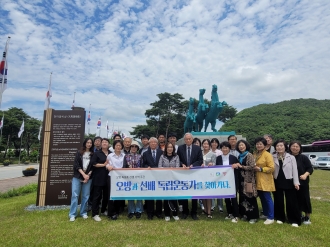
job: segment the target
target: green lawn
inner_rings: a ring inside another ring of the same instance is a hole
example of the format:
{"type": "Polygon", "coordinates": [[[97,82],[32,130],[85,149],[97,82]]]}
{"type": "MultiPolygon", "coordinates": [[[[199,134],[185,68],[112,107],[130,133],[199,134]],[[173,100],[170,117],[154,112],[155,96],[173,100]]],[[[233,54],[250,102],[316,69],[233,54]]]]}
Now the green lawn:
{"type": "Polygon", "coordinates": [[[84,220],[80,217],[74,222],[69,222],[67,210],[28,212],[23,209],[27,206],[35,203],[37,193],[31,193],[26,195],[9,198],[0,198],[0,246],[156,246],[265,246],[330,246],[330,219],[329,215],[330,205],[330,181],[329,177],[330,171],[324,171],[316,170],[312,176],[311,189],[313,212],[311,219],[312,225],[303,225],[297,229],[287,224],[279,225],[275,224],[265,226],[262,220],[253,225],[240,221],[236,224],[224,220],[225,214],[215,213],[213,219],[207,219],[204,215],[200,215],[200,221],[184,220],[167,222],[156,219],[148,221],[145,215],[139,220],[134,219],[128,220],[125,213],[116,221],[109,221],[104,216],[102,222],[94,222],[91,218],[84,220]]]}

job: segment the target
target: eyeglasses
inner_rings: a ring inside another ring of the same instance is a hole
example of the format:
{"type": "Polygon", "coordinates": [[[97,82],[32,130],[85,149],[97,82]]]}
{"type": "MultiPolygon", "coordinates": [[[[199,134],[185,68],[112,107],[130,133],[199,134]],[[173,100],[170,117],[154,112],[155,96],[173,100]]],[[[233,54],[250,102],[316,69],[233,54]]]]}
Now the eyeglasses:
{"type": "Polygon", "coordinates": [[[138,146],[137,145],[133,145],[130,147],[138,148],[138,146]]]}

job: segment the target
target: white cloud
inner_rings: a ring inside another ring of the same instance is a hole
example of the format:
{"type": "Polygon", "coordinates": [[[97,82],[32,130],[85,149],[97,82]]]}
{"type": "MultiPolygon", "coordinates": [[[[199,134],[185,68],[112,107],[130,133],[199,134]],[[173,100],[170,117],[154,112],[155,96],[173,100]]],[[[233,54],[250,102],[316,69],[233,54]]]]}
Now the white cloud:
{"type": "Polygon", "coordinates": [[[14,106],[21,107],[34,117],[42,116],[42,110],[39,114],[37,109],[43,109],[44,99],[48,84],[49,74],[53,70],[53,96],[50,102],[58,109],[68,109],[71,105],[74,91],[76,91],[76,104],[87,108],[91,103],[93,120],[96,124],[96,115],[117,123],[127,133],[135,125],[144,123],[144,111],[157,99],[156,94],[164,92],[181,93],[187,99],[191,97],[198,98],[198,88],[206,88],[205,97],[209,99],[212,85],[218,84],[219,97],[240,110],[259,103],[271,103],[294,98],[328,98],[330,72],[328,68],[330,53],[328,46],[330,39],[328,28],[330,21],[330,3],[326,1],[297,1],[293,0],[261,1],[246,2],[237,0],[227,1],[152,1],[148,2],[128,0],[111,3],[107,1],[78,0],[71,2],[55,0],[47,6],[40,2],[20,1],[14,3],[8,0],[2,4],[1,14],[6,17],[6,21],[0,24],[0,32],[3,45],[8,34],[12,36],[9,53],[8,89],[4,93],[2,106],[6,108],[14,106]]]}

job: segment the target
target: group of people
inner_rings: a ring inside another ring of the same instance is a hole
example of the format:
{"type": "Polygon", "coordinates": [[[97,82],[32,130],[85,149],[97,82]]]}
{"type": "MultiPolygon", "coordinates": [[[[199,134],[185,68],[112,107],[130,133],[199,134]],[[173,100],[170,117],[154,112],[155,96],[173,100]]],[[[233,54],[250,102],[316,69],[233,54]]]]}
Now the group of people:
{"type": "MultiPolygon", "coordinates": [[[[176,146],[177,137],[173,132],[167,136],[167,142],[164,135],[150,138],[146,135],[141,137],[142,148],[137,141],[127,137],[122,141],[120,134],[115,136],[111,151],[109,150],[109,139],[98,137],[85,139],[81,149],[77,151],[74,164],[74,176],[72,180],[72,195],[69,215],[70,221],[74,221],[77,215],[78,199],[81,193],[81,200],[80,215],[87,220],[88,203],[91,203],[92,218],[96,221],[101,221],[100,213],[115,221],[125,208],[125,201],[117,200],[110,200],[111,182],[111,170],[118,168],[156,168],[160,167],[173,168],[188,168],[200,166],[230,165],[234,170],[236,193],[236,198],[225,198],[225,202],[227,215],[225,219],[237,223],[240,219],[253,224],[259,219],[265,219],[264,224],[268,225],[274,223],[282,224],[286,222],[297,228],[301,223],[310,224],[310,215],[312,211],[309,189],[309,177],[314,170],[308,157],[302,154],[301,144],[297,141],[293,141],[289,144],[282,139],[278,140],[273,144],[272,135],[267,135],[255,139],[255,153],[250,152],[251,146],[246,140],[237,140],[236,135],[230,135],[227,141],[220,143],[217,138],[200,140],[193,137],[191,133],[185,133],[184,138],[185,145],[176,146]],[[257,200],[259,196],[262,207],[262,213],[260,216],[257,200]]],[[[144,205],[142,200],[129,200],[127,217],[139,219],[144,211],[150,221],[154,217],[163,218],[163,208],[166,221],[170,221],[170,215],[176,220],[185,219],[190,215],[193,220],[197,220],[198,199],[192,199],[190,211],[188,205],[188,200],[145,200],[144,205]]],[[[203,213],[210,219],[217,202],[219,211],[223,213],[223,200],[202,199],[199,203],[203,213]]]]}

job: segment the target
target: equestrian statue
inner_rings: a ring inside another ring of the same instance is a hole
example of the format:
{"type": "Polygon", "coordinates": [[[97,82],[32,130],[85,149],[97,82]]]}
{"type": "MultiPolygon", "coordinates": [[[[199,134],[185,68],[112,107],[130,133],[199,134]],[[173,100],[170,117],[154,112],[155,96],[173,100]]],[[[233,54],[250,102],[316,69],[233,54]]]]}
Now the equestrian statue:
{"type": "Polygon", "coordinates": [[[207,113],[209,107],[208,104],[204,103],[204,95],[206,90],[204,89],[199,89],[199,102],[196,116],[195,117],[195,131],[197,132],[201,132],[203,127],[203,123],[207,113]]]}
{"type": "Polygon", "coordinates": [[[205,124],[204,131],[205,133],[208,126],[210,122],[211,126],[211,130],[212,128],[213,132],[217,132],[217,130],[215,128],[216,121],[220,112],[222,111],[224,105],[228,105],[227,104],[225,101],[221,102],[220,103],[217,91],[217,85],[213,85],[212,87],[211,100],[211,105],[209,110],[205,118],[205,124]]]}
{"type": "Polygon", "coordinates": [[[185,122],[184,123],[184,133],[191,132],[193,131],[193,126],[195,121],[194,106],[194,98],[190,98],[189,101],[189,108],[187,113],[185,122]]]}

